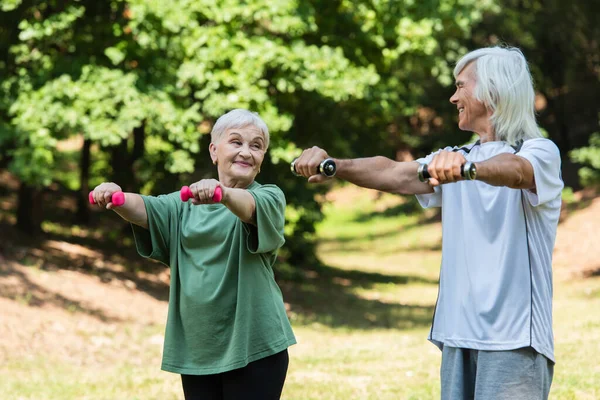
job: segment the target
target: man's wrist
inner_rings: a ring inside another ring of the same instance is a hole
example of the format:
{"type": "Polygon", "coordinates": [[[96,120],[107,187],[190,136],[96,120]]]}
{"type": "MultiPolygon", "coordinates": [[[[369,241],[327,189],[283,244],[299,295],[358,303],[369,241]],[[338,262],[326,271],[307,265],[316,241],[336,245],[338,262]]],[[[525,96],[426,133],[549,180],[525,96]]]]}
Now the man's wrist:
{"type": "Polygon", "coordinates": [[[477,167],[475,163],[470,161],[468,161],[464,164],[463,169],[463,174],[465,179],[468,180],[476,180],[477,178],[477,167]]]}

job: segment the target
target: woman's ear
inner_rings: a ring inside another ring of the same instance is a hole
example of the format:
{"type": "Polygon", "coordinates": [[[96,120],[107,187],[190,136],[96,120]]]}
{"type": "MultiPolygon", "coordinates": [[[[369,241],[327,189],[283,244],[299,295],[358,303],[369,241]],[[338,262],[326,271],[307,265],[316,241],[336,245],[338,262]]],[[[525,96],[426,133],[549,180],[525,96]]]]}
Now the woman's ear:
{"type": "Polygon", "coordinates": [[[215,144],[211,142],[209,146],[209,151],[212,161],[214,165],[217,165],[218,160],[217,159],[217,153],[216,151],[217,149],[215,144]]]}

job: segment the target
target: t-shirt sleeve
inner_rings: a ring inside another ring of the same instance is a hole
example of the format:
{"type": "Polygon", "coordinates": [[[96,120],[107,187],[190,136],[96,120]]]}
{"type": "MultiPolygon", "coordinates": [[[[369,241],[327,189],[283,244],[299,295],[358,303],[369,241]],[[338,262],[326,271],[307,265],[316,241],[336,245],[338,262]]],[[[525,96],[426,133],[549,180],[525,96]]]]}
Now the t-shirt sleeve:
{"type": "Polygon", "coordinates": [[[145,205],[148,218],[148,229],[132,224],[135,242],[138,253],[143,257],[154,259],[163,263],[169,266],[170,254],[170,245],[172,237],[178,229],[177,225],[179,222],[179,211],[182,203],[177,192],[166,195],[161,195],[157,197],[149,196],[142,196],[145,205]]]}
{"type": "MultiPolygon", "coordinates": [[[[423,208],[441,207],[442,203],[442,184],[437,186],[433,187],[434,191],[433,193],[421,194],[416,195],[417,200],[423,208]]],[[[432,160],[434,156],[438,154],[442,149],[434,152],[423,158],[420,158],[415,161],[420,164],[425,163],[429,164],[432,160]]],[[[451,146],[442,150],[452,150],[451,146]]]]}
{"type": "Polygon", "coordinates": [[[285,213],[286,203],[284,193],[276,185],[263,185],[257,188],[249,190],[255,200],[256,208],[255,212],[256,216],[256,226],[245,224],[249,233],[247,243],[248,250],[252,253],[266,253],[275,251],[283,245],[285,241],[284,236],[285,213]]]}
{"type": "Polygon", "coordinates": [[[560,196],[564,185],[561,176],[561,162],[560,153],[556,145],[550,140],[543,138],[538,138],[525,141],[521,149],[517,154],[530,162],[534,169],[535,190],[524,190],[526,197],[532,206],[538,206],[548,202],[560,196]]]}

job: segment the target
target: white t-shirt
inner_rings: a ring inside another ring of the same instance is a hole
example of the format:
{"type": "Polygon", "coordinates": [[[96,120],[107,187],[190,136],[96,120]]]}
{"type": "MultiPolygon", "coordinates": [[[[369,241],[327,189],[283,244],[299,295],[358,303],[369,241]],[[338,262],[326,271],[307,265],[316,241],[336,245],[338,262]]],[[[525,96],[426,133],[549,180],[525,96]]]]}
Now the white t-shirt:
{"type": "MultiPolygon", "coordinates": [[[[517,155],[527,159],[533,167],[536,186],[535,192],[488,185],[481,181],[461,181],[436,187],[434,193],[416,196],[423,207],[442,207],[442,261],[438,299],[436,306],[429,339],[439,347],[447,346],[483,350],[509,350],[530,346],[554,362],[554,352],[552,324],[552,255],[560,211],[563,184],[560,173],[561,160],[558,149],[552,141],[540,138],[525,141],[517,155]]],[[[483,161],[502,153],[516,153],[514,149],[504,141],[470,144],[459,150],[469,162],[483,161]]],[[[437,152],[417,161],[428,163],[437,152]]]]}

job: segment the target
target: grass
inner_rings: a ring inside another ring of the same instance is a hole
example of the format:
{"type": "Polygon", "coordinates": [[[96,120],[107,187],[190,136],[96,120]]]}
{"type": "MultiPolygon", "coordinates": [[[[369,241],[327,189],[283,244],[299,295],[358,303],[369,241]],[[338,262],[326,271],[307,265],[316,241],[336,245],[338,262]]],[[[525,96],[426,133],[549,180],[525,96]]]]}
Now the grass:
{"type": "MultiPolygon", "coordinates": [[[[413,214],[415,203],[405,203],[393,196],[373,197],[360,192],[353,202],[330,204],[325,209],[327,218],[318,226],[319,254],[323,264],[299,268],[280,266],[281,285],[290,308],[290,315],[299,344],[290,348],[291,361],[283,399],[293,400],[386,399],[439,399],[439,379],[440,351],[426,339],[436,298],[440,259],[441,227],[434,214],[413,214]]],[[[0,346],[0,399],[182,399],[179,376],[159,371],[160,362],[162,325],[141,325],[135,321],[103,321],[94,330],[82,329],[78,336],[83,343],[70,354],[37,348],[33,341],[25,353],[0,346]]],[[[551,399],[600,399],[600,276],[583,279],[555,280],[554,299],[554,320],[557,362],[551,399]]],[[[20,307],[33,307],[22,294],[16,301],[20,307]]],[[[51,273],[39,270],[40,279],[51,273]]],[[[80,313],[73,312],[70,318],[82,318],[80,313]]]]}

